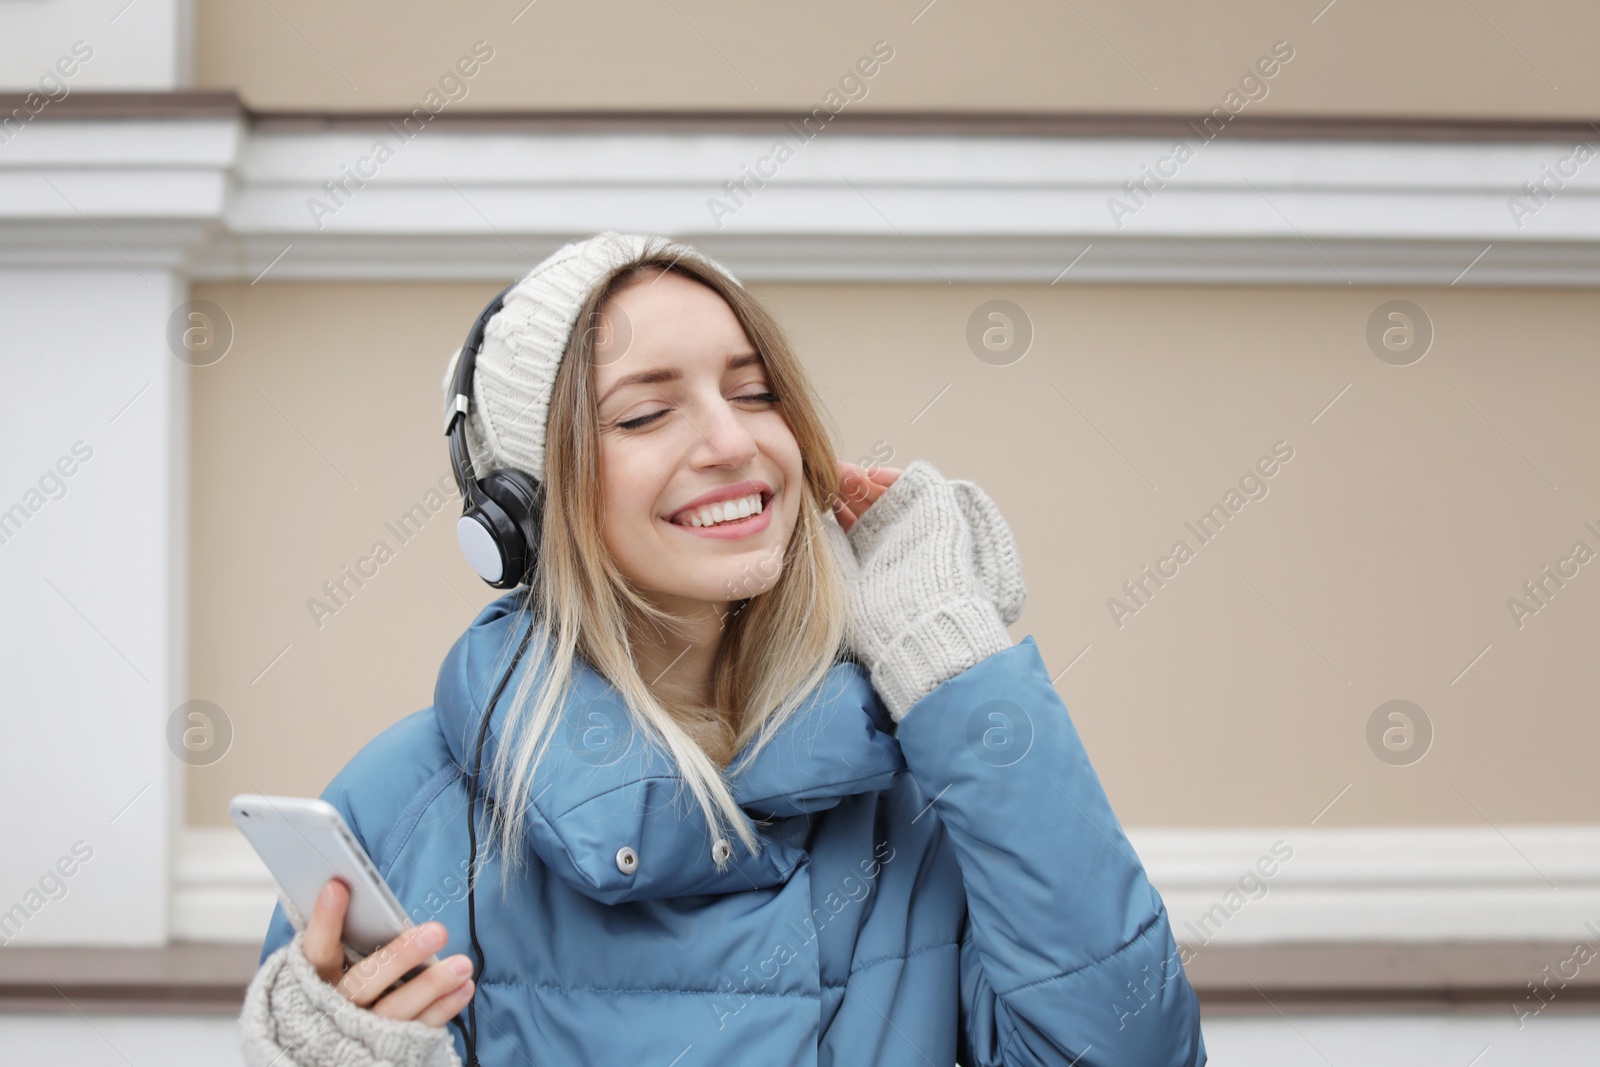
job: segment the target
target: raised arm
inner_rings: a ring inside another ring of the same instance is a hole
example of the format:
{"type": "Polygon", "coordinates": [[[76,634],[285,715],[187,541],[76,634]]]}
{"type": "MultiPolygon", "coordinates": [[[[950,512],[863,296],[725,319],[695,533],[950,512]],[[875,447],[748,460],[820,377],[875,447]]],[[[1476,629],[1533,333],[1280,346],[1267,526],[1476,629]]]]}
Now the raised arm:
{"type": "Polygon", "coordinates": [[[1144,1067],[1201,1067],[1206,1061],[1197,1000],[1184,972],[1163,902],[1121,828],[1031,636],[943,683],[911,707],[896,732],[908,766],[950,835],[966,887],[969,917],[960,956],[965,1067],[1140,1065],[1144,1067]]]}
{"type": "Polygon", "coordinates": [[[925,461],[915,461],[852,525],[843,561],[851,580],[850,642],[869,665],[873,683],[895,720],[903,757],[951,836],[967,894],[967,925],[961,949],[960,1061],[967,1067],[1161,1067],[1199,1067],[1206,1062],[1196,997],[1184,974],[1163,902],[1121,829],[1064,704],[1054,690],[1032,636],[1013,646],[1005,627],[1017,619],[1025,596],[1015,542],[993,502],[970,482],[950,482],[925,461]]]}

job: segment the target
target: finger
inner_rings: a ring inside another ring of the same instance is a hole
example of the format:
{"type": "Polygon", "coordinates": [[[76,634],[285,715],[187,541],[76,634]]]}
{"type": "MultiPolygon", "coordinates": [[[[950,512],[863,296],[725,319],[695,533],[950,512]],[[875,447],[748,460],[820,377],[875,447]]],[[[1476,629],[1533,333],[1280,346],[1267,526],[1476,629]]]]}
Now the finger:
{"type": "Polygon", "coordinates": [[[854,517],[841,497],[833,496],[830,502],[830,509],[843,529],[848,531],[848,523],[853,521],[854,517]]]}
{"type": "MultiPolygon", "coordinates": [[[[854,517],[858,518],[877,502],[887,491],[893,479],[888,484],[868,479],[858,484],[858,492],[851,497],[854,517]]],[[[898,477],[899,472],[895,472],[894,478],[898,477]]]]}
{"type": "Polygon", "coordinates": [[[461,987],[448,992],[435,1001],[417,1016],[417,1020],[431,1026],[443,1026],[458,1014],[467,1004],[475,991],[475,985],[471,979],[466,979],[461,987]]]}
{"type": "Polygon", "coordinates": [[[461,994],[461,990],[471,988],[471,961],[466,955],[456,955],[431,966],[419,975],[379,999],[371,1009],[375,1014],[397,1020],[411,1020],[440,999],[457,995],[463,1005],[470,996],[461,994]],[[464,973],[453,969],[458,961],[468,964],[464,973]]]}
{"type": "Polygon", "coordinates": [[[864,470],[852,464],[846,464],[841,472],[840,481],[840,498],[850,504],[858,504],[871,501],[876,485],[864,470]]]}
{"type": "Polygon", "coordinates": [[[903,474],[903,469],[879,467],[874,469],[869,473],[873,481],[886,488],[894,483],[903,474]]]}
{"type": "Polygon", "coordinates": [[[412,927],[349,969],[338,987],[343,994],[359,1006],[365,1007],[371,1004],[400,978],[442,946],[447,939],[447,932],[442,924],[435,921],[412,927]]]}
{"type": "Polygon", "coordinates": [[[341,940],[343,922],[349,899],[349,888],[339,879],[330,879],[319,894],[314,905],[312,915],[308,923],[302,945],[303,952],[322,980],[330,985],[336,985],[340,980],[345,961],[345,956],[341,940]]]}
{"type": "Polygon", "coordinates": [[[867,487],[870,501],[875,501],[885,493],[903,474],[903,470],[890,468],[876,468],[870,472],[867,487]]]}

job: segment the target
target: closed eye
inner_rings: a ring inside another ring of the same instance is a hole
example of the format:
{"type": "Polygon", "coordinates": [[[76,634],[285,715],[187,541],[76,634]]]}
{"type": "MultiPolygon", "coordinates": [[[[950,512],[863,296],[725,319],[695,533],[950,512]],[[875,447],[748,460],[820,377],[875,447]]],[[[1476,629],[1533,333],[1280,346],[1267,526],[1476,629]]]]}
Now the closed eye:
{"type": "Polygon", "coordinates": [[[641,428],[658,419],[668,413],[667,409],[650,415],[621,422],[617,424],[621,428],[630,430],[641,428]]]}
{"type": "MultiPolygon", "coordinates": [[[[619,427],[628,430],[639,429],[654,422],[670,412],[670,408],[648,415],[617,423],[619,427]]],[[[766,403],[777,403],[781,398],[770,392],[761,392],[743,395],[734,399],[766,403]]]]}

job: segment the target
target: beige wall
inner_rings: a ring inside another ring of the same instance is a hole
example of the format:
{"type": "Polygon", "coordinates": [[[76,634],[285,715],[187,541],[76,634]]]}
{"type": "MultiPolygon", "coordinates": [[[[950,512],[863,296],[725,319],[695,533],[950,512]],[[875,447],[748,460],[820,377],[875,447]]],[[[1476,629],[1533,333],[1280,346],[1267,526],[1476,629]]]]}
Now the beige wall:
{"type": "Polygon", "coordinates": [[[1200,112],[1216,107],[1256,61],[1283,39],[1295,52],[1247,113],[1493,116],[1590,118],[1600,107],[1600,70],[1593,61],[1600,10],[1583,0],[1428,2],[1403,4],[1307,3],[1288,5],[1261,0],[1196,5],[1172,0],[966,3],[910,1],[889,6],[842,3],[757,6],[647,0],[594,4],[474,0],[446,7],[414,0],[379,7],[298,0],[201,0],[198,6],[198,81],[202,86],[235,88],[258,109],[410,111],[476,40],[495,49],[454,107],[810,110],[880,38],[894,48],[894,58],[870,82],[859,109],[1200,112]]]}
{"type": "MultiPolygon", "coordinates": [[[[1034,635],[1053,674],[1090,646],[1057,684],[1125,824],[1184,826],[1305,824],[1350,784],[1318,826],[1593,822],[1600,791],[1591,764],[1600,739],[1592,698],[1600,684],[1600,562],[1590,564],[1519,630],[1506,601],[1581,539],[1600,551],[1600,496],[1591,292],[1435,289],[1074,286],[754,285],[789,328],[831,407],[843,457],[869,456],[875,440],[985,486],[1015,528],[1031,597],[1013,636],[1034,635]],[[1106,603],[1171,545],[1280,439],[1295,451],[1251,501],[1119,630],[1106,603]],[[1366,321],[1378,304],[1400,296],[1422,305],[1438,331],[1429,355],[1406,369],[1381,363],[1366,346],[1366,321]],[[1437,730],[1432,752],[1412,767],[1382,764],[1367,747],[1365,725],[1377,705],[1399,696],[1419,703],[1437,730]],[[995,296],[1020,304],[1037,330],[1031,352],[1010,367],[984,364],[965,345],[968,315],[995,296]]],[[[472,575],[453,542],[454,499],[405,546],[383,527],[435,489],[448,470],[440,423],[442,365],[495,284],[266,283],[196,285],[192,296],[221,304],[235,323],[235,346],[219,364],[193,372],[192,695],[221,704],[237,730],[233,748],[217,765],[190,770],[190,824],[225,825],[227,797],[242,791],[315,794],[360,745],[397,718],[429,705],[439,660],[492,591],[472,575]],[[382,538],[395,556],[319,631],[305,602],[382,538]]],[[[942,4],[924,17],[966,17],[942,4]]]]}

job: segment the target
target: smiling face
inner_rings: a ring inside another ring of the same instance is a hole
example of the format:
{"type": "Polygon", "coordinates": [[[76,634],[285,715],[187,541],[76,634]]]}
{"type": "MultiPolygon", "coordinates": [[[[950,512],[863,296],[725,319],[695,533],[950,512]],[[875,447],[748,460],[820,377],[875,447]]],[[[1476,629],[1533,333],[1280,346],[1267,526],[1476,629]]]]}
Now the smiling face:
{"type": "Polygon", "coordinates": [[[729,602],[765,592],[779,579],[784,550],[795,527],[802,493],[801,449],[771,389],[771,378],[732,310],[716,292],[678,273],[649,274],[612,296],[603,309],[593,368],[599,438],[604,543],[623,573],[661,607],[685,613],[707,604],[725,611],[729,602]],[[716,502],[709,511],[697,506],[707,497],[716,502]]]}

